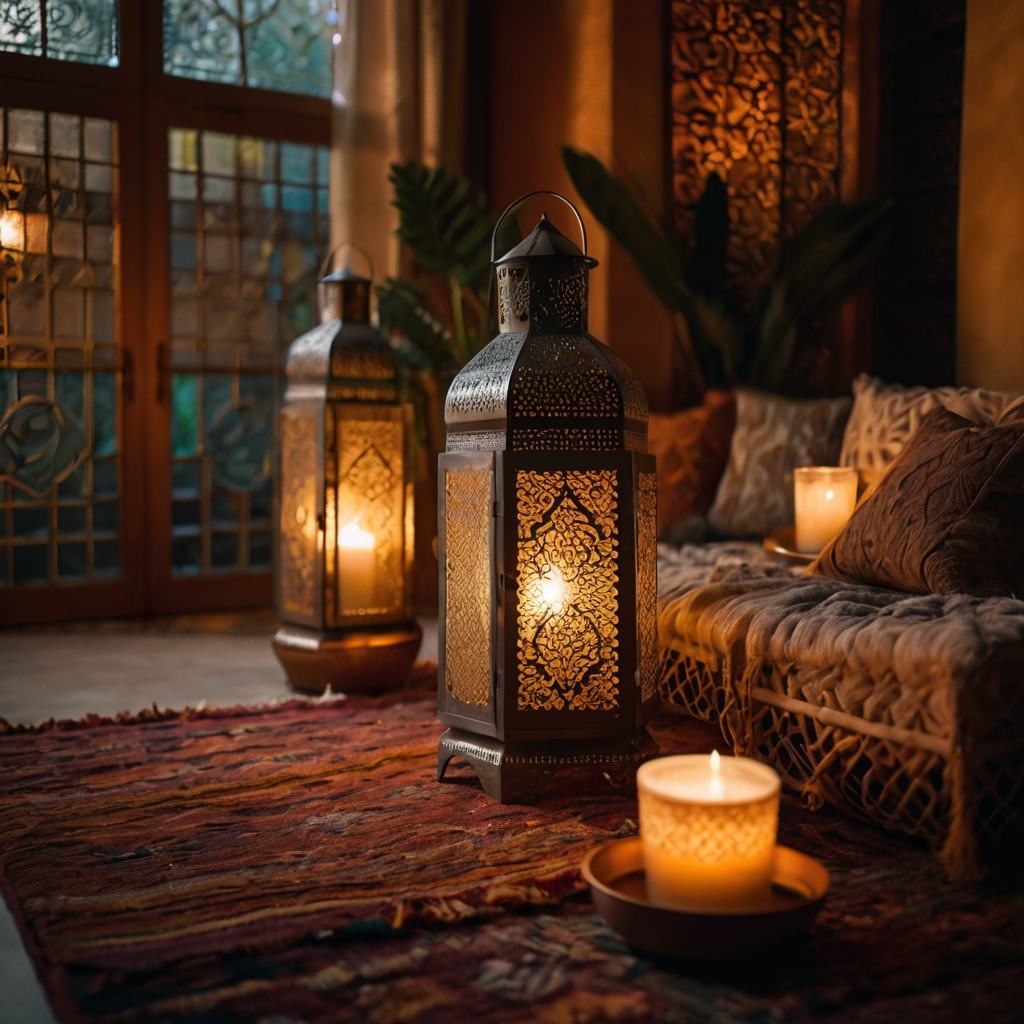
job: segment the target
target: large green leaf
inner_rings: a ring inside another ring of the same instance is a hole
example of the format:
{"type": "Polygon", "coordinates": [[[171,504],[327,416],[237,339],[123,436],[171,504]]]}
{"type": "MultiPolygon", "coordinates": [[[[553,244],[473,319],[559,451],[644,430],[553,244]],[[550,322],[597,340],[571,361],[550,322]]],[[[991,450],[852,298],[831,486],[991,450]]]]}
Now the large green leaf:
{"type": "Polygon", "coordinates": [[[610,174],[596,157],[565,146],[561,150],[563,161],[575,188],[595,217],[627,252],[659,301],[670,310],[677,309],[685,311],[685,303],[693,295],[684,264],[660,230],[652,224],[640,206],[624,186],[610,174]]]}
{"type": "Polygon", "coordinates": [[[726,277],[726,259],[729,234],[728,201],[726,186],[717,173],[711,172],[706,181],[704,190],[696,206],[693,227],[692,276],[694,288],[710,296],[720,297],[724,294],[726,277]]]}
{"type": "Polygon", "coordinates": [[[393,338],[403,359],[415,370],[443,370],[457,367],[459,363],[453,352],[451,334],[424,304],[425,290],[409,281],[390,278],[382,285],[377,287],[378,317],[381,329],[393,338]]]}
{"type": "Polygon", "coordinates": [[[795,359],[800,323],[828,308],[837,306],[853,293],[888,239],[895,205],[891,197],[858,204],[839,204],[823,211],[793,237],[783,250],[781,265],[757,308],[757,322],[753,325],[752,358],[749,373],[750,382],[772,390],[781,387],[795,359]]]}
{"type": "Polygon", "coordinates": [[[401,165],[392,165],[389,178],[394,188],[393,204],[400,214],[398,237],[411,247],[420,266],[457,279],[461,285],[477,285],[489,269],[489,243],[493,220],[488,211],[485,196],[474,191],[466,180],[442,167],[429,168],[412,161],[401,165]]]}

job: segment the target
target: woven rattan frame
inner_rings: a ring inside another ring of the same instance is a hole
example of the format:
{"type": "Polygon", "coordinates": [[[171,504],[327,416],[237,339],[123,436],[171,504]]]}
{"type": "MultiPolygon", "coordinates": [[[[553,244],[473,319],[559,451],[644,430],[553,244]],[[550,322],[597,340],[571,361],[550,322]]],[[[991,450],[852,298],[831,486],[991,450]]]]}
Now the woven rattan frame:
{"type": "Polygon", "coordinates": [[[935,732],[885,723],[922,721],[921,708],[906,707],[906,692],[896,687],[872,686],[870,720],[838,710],[833,690],[844,670],[770,664],[742,665],[723,652],[718,666],[671,647],[663,651],[661,688],[664,699],[697,718],[717,723],[736,754],[756,757],[774,765],[787,785],[802,790],[806,804],[814,809],[827,800],[857,816],[924,839],[939,849],[948,874],[956,881],[978,877],[990,851],[1016,829],[1024,797],[1024,661],[1015,656],[987,666],[959,691],[954,716],[935,732]]]}

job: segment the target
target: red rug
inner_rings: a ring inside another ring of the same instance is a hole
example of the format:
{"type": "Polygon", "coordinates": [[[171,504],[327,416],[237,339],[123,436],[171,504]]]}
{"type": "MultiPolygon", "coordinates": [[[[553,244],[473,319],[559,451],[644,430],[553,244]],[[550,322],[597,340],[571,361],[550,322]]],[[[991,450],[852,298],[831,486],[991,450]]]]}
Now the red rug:
{"type": "MultiPolygon", "coordinates": [[[[142,1021],[439,1024],[469,1020],[595,1024],[607,1021],[823,1022],[1018,1021],[1024,981],[1024,901],[1018,872],[1002,888],[949,887],[925,848],[844,819],[832,810],[810,815],[785,797],[780,839],[826,861],[836,883],[807,945],[724,966],[654,963],[629,951],[589,906],[576,868],[587,846],[635,830],[635,801],[584,775],[562,775],[536,808],[504,807],[488,801],[465,766],[450,785],[434,782],[437,725],[433,701],[407,694],[390,700],[296,701],[270,709],[208,710],[22,729],[0,725],[0,884],[58,1017],[69,1022],[142,1021]]],[[[705,724],[669,715],[656,720],[654,732],[664,753],[711,748],[718,733],[705,724]]]]}

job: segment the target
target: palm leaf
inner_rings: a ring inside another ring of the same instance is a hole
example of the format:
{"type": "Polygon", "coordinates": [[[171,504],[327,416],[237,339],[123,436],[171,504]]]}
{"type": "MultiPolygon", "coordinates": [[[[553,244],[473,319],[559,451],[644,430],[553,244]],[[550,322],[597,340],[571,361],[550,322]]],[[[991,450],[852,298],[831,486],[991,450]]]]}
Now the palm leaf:
{"type": "Polygon", "coordinates": [[[757,306],[757,319],[754,326],[749,376],[752,383],[771,389],[780,387],[795,360],[799,323],[827,308],[839,305],[854,292],[868,269],[888,240],[895,204],[890,197],[859,204],[840,204],[823,211],[791,239],[784,249],[780,268],[757,306]]]}
{"type": "Polygon", "coordinates": [[[381,329],[395,340],[399,356],[414,370],[442,370],[459,366],[452,349],[452,335],[422,303],[426,291],[414,283],[400,279],[389,278],[383,285],[377,287],[378,317],[381,329]]]}
{"type": "Polygon", "coordinates": [[[466,180],[442,167],[431,168],[412,162],[392,165],[389,179],[395,190],[393,203],[399,214],[398,237],[412,248],[418,262],[423,268],[439,272],[446,277],[456,277],[462,285],[474,285],[487,270],[489,263],[489,239],[493,221],[488,212],[485,196],[474,191],[466,180]]]}
{"type": "Polygon", "coordinates": [[[633,261],[658,300],[669,309],[682,309],[686,300],[692,296],[684,264],[660,230],[652,224],[640,206],[624,186],[609,173],[595,156],[564,146],[561,150],[563,161],[575,188],[597,220],[622,246],[633,261]]]}

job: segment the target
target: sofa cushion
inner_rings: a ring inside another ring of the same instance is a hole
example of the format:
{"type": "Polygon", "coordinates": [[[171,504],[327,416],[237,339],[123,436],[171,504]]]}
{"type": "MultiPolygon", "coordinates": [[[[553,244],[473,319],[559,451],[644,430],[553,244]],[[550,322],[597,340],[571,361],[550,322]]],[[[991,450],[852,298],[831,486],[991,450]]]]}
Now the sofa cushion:
{"type": "Polygon", "coordinates": [[[703,405],[671,414],[652,413],[649,418],[648,437],[648,451],[657,457],[658,534],[672,524],[693,516],[703,516],[708,512],[727,461],[730,442],[736,419],[736,403],[732,393],[712,390],[706,393],[703,405]]]}
{"type": "Polygon", "coordinates": [[[941,407],[928,415],[872,493],[858,507],[844,529],[828,544],[810,570],[846,582],[874,584],[912,593],[1024,596],[1024,419],[1002,425],[979,425],[941,407]]]}
{"type": "Polygon", "coordinates": [[[936,409],[944,407],[978,425],[994,424],[1013,405],[1018,414],[1024,413],[1024,392],[1006,393],[977,388],[940,387],[931,389],[923,386],[909,387],[887,383],[862,373],[853,383],[853,407],[845,428],[839,465],[857,468],[861,482],[861,491],[867,493],[876,486],[884,473],[917,430],[923,418],[936,409]]]}
{"type": "Polygon", "coordinates": [[[792,524],[794,520],[792,470],[799,466],[836,464],[840,451],[843,431],[851,405],[851,398],[797,400],[748,389],[737,389],[737,423],[732,438],[727,466],[708,517],[709,524],[719,534],[729,537],[757,537],[792,524]]]}

